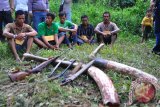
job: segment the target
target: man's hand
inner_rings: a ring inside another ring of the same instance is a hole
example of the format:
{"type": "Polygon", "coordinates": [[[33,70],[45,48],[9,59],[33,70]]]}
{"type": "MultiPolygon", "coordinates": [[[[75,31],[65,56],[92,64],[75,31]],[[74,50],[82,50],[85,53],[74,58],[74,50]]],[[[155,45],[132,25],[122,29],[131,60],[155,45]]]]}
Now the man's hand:
{"type": "Polygon", "coordinates": [[[155,2],[152,0],[150,0],[150,7],[152,11],[155,7],[155,2]]]}
{"type": "Polygon", "coordinates": [[[14,8],[11,8],[10,10],[12,15],[14,12],[14,8]]]}
{"type": "Polygon", "coordinates": [[[56,44],[55,47],[57,49],[59,49],[59,44],[56,44]]]}
{"type": "Polygon", "coordinates": [[[102,34],[104,37],[111,36],[111,32],[109,31],[105,31],[103,32],[102,33],[102,34]]]}
{"type": "Polygon", "coordinates": [[[53,46],[54,50],[59,50],[59,44],[58,46],[57,44],[53,46]]]}
{"type": "Polygon", "coordinates": [[[105,36],[106,36],[106,33],[102,32],[102,35],[105,36]]]}
{"type": "Polygon", "coordinates": [[[26,35],[25,33],[19,33],[16,37],[16,39],[22,39],[20,40],[25,39],[26,35]]]}
{"type": "Polygon", "coordinates": [[[49,47],[53,50],[59,50],[59,45],[57,43],[56,45],[52,45],[49,47]]]}
{"type": "Polygon", "coordinates": [[[76,33],[77,31],[77,29],[71,29],[69,30],[73,33],[76,33]]]}
{"type": "Polygon", "coordinates": [[[88,40],[88,43],[91,44],[91,41],[93,40],[88,40]]]}
{"type": "Polygon", "coordinates": [[[32,17],[33,15],[32,11],[29,11],[29,16],[32,17]]]}

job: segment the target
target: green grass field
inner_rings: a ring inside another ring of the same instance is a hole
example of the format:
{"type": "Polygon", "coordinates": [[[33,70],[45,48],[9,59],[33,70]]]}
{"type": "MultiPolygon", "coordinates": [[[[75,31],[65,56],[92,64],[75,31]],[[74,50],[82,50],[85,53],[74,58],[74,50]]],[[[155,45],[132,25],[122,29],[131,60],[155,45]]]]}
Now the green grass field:
{"type": "MultiPolygon", "coordinates": [[[[6,73],[17,67],[22,70],[29,69],[30,67],[34,67],[39,63],[32,61],[25,61],[22,63],[16,63],[10,50],[7,43],[0,43],[0,107],[7,107],[5,106],[14,107],[67,107],[67,105],[77,105],[77,107],[97,107],[102,100],[99,90],[95,82],[86,74],[81,75],[81,76],[70,84],[63,87],[59,85],[61,79],[53,81],[47,81],[47,75],[50,73],[52,66],[50,66],[42,71],[44,72],[38,74],[32,75],[23,81],[11,83],[6,73]]],[[[130,8],[123,10],[123,19],[121,15],[121,10],[118,9],[108,8],[113,14],[112,19],[118,24],[121,29],[121,31],[118,36],[118,38],[113,48],[106,46],[97,54],[97,56],[105,59],[114,61],[128,65],[142,70],[155,76],[159,79],[160,75],[160,56],[150,53],[155,43],[155,38],[153,37],[148,41],[144,43],[140,43],[141,38],[139,32],[135,32],[139,29],[137,26],[144,14],[140,16],[136,15],[140,13],[134,13],[139,10],[143,13],[139,8],[147,7],[147,4],[143,6],[139,3],[136,7],[130,8]],[[134,14],[132,18],[129,18],[132,11],[134,14]],[[138,16],[138,19],[135,18],[138,16]],[[132,28],[136,27],[135,29],[132,28]]],[[[82,13],[88,13],[90,17],[91,22],[95,25],[102,20],[101,15],[106,9],[104,5],[98,8],[96,7],[101,5],[99,4],[96,5],[94,4],[81,3],[73,5],[73,19],[76,23],[80,23],[80,17],[82,13]],[[82,11],[76,11],[76,9],[80,10],[82,11]],[[86,9],[89,5],[90,7],[86,9]]],[[[124,103],[125,104],[128,100],[128,96],[130,85],[133,79],[129,76],[117,73],[113,71],[104,71],[112,80],[117,91],[121,102],[121,107],[125,107],[124,103]]],[[[75,47],[71,50],[61,57],[62,58],[66,57],[66,60],[75,59],[84,63],[88,63],[88,55],[99,45],[89,45],[85,44],[85,45],[75,47]]],[[[62,52],[56,51],[42,49],[38,49],[36,45],[33,45],[31,52],[32,54],[44,57],[51,57],[59,55],[62,52]]],[[[150,103],[146,104],[141,104],[135,103],[130,107],[159,107],[160,105],[157,103],[160,98],[160,93],[158,90],[157,92],[155,100],[150,103]]],[[[51,2],[50,5],[52,11],[57,11],[58,7],[58,3],[56,1],[55,3],[51,2]]],[[[63,45],[61,50],[65,50],[67,47],[63,45]]],[[[59,72],[63,70],[62,68],[57,69],[59,72]]]]}

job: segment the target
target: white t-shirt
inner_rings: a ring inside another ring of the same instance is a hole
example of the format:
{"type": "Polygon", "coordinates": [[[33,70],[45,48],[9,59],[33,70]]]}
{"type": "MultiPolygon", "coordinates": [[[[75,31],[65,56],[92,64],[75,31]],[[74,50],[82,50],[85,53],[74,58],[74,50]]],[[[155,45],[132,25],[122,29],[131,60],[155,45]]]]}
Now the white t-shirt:
{"type": "Polygon", "coordinates": [[[28,0],[15,0],[15,8],[16,12],[18,10],[28,11],[28,0]]]}

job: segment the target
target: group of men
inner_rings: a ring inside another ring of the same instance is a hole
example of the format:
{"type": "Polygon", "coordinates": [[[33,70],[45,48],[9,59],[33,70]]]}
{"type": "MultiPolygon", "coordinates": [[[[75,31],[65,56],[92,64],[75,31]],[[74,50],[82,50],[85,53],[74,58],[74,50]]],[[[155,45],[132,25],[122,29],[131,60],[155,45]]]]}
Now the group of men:
{"type": "MultiPolygon", "coordinates": [[[[67,44],[69,48],[70,48],[75,45],[80,45],[84,43],[88,43],[91,44],[96,42],[96,39],[94,38],[95,32],[97,35],[97,40],[99,43],[104,42],[104,43],[113,45],[113,44],[117,37],[117,33],[119,29],[116,25],[116,24],[110,21],[110,13],[108,12],[104,12],[103,15],[103,22],[99,23],[95,28],[89,23],[89,19],[87,15],[85,15],[81,16],[81,22],[82,22],[79,26],[76,24],[67,19],[67,12],[63,11],[62,10],[59,14],[59,21],[54,21],[55,17],[56,17],[54,13],[50,13],[49,10],[48,4],[48,0],[28,0],[27,2],[28,6],[28,10],[23,10],[23,5],[27,3],[23,0],[25,3],[19,2],[22,0],[16,0],[16,2],[11,2],[9,3],[9,0],[4,0],[4,3],[1,3],[0,4],[0,5],[4,7],[0,7],[0,13],[10,13],[7,17],[7,15],[3,18],[4,14],[2,14],[0,22],[1,22],[1,27],[3,24],[7,24],[4,29],[3,32],[3,37],[1,33],[0,37],[2,41],[6,37],[7,40],[16,60],[18,62],[22,60],[17,53],[18,50],[26,49],[26,52],[29,53],[33,43],[37,44],[38,46],[42,48],[53,49],[53,50],[58,49],[62,43],[67,44]],[[26,16],[28,13],[33,15],[33,28],[28,24],[28,20],[26,16]],[[19,5],[19,6],[15,8],[15,21],[13,22],[12,15],[11,14],[13,10],[15,5],[19,5]],[[12,20],[11,20],[7,22],[5,17],[12,19],[12,20]],[[5,3],[9,5],[5,6],[4,5],[4,4],[5,3]]],[[[67,2],[71,0],[66,0],[67,2]]]]}

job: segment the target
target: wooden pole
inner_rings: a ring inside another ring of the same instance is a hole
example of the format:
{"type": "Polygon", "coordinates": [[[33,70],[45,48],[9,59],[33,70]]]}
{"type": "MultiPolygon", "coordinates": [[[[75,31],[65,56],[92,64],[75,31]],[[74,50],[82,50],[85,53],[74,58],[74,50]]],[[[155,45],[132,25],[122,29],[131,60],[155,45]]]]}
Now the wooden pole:
{"type": "Polygon", "coordinates": [[[102,47],[103,49],[104,43],[101,43],[89,56],[90,60],[91,59],[95,58],[96,55],[100,50],[102,47]]]}

